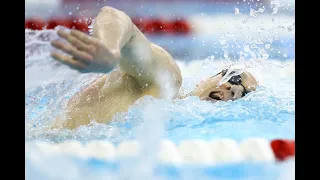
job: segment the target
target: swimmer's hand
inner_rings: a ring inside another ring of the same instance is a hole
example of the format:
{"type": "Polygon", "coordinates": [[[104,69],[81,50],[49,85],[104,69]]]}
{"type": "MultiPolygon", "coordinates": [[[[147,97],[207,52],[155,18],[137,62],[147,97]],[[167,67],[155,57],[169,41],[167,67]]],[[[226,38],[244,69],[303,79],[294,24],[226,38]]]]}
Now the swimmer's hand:
{"type": "Polygon", "coordinates": [[[77,30],[70,30],[70,33],[63,30],[58,30],[57,32],[58,36],[66,40],[69,43],[66,43],[60,40],[52,40],[51,45],[60,50],[61,50],[67,54],[55,51],[51,52],[51,57],[60,62],[67,65],[71,68],[79,71],[80,72],[91,72],[106,73],[111,71],[118,63],[121,56],[120,50],[113,49],[109,49],[98,39],[90,36],[84,33],[77,30]]]}

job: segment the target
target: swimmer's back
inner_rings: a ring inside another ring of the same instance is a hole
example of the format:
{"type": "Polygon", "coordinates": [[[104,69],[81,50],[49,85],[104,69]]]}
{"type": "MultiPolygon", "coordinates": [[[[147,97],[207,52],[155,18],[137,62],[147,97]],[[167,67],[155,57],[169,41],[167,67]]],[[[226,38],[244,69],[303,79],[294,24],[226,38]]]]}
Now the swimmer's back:
{"type": "MultiPolygon", "coordinates": [[[[150,95],[156,98],[158,98],[160,94],[160,90],[156,84],[156,82],[150,82],[148,86],[143,86],[134,78],[121,69],[117,68],[108,74],[99,78],[84,89],[73,96],[68,102],[65,121],[59,121],[60,126],[71,129],[88,124],[93,120],[99,123],[106,123],[110,122],[115,114],[119,112],[126,112],[130,106],[138,99],[146,95],[150,95]]],[[[153,50],[153,57],[158,62],[158,66],[166,66],[166,68],[174,68],[178,73],[179,78],[181,78],[179,67],[169,54],[159,46],[152,44],[151,47],[153,50]]],[[[181,85],[181,81],[176,84],[177,93],[181,85]]]]}

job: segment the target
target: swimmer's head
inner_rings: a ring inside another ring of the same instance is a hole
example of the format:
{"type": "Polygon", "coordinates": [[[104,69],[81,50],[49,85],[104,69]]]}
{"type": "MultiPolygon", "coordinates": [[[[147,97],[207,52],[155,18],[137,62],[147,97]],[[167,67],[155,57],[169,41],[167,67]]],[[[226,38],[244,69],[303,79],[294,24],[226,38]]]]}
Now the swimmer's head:
{"type": "MultiPolygon", "coordinates": [[[[219,85],[220,80],[225,76],[228,71],[227,69],[226,69],[215,75],[200,82],[195,89],[191,94],[193,96],[197,96],[202,100],[206,100],[214,102],[221,100],[224,101],[232,100],[236,100],[241,98],[251,91],[255,91],[258,84],[256,80],[249,72],[245,71],[239,75],[235,75],[231,77],[228,81],[219,85]]],[[[230,74],[228,73],[230,75],[234,74],[234,72],[230,72],[230,74]]]]}

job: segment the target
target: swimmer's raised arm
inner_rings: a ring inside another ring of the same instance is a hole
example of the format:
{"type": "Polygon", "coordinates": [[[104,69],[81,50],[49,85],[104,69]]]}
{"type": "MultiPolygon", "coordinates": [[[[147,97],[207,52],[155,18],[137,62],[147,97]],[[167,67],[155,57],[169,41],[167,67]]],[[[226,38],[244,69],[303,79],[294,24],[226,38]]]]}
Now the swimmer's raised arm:
{"type": "Polygon", "coordinates": [[[151,85],[159,86],[158,75],[165,71],[169,75],[169,79],[178,90],[180,88],[182,79],[180,70],[179,68],[169,53],[157,45],[150,43],[140,30],[133,24],[129,16],[123,12],[107,6],[101,9],[95,20],[93,27],[93,32],[92,37],[86,34],[76,30],[72,30],[68,33],[62,30],[58,30],[58,35],[68,41],[70,43],[64,43],[58,40],[52,41],[53,46],[67,53],[69,55],[65,55],[57,52],[52,52],[51,56],[55,59],[81,72],[100,72],[105,73],[109,72],[118,65],[126,73],[134,78],[140,86],[151,85]]]}

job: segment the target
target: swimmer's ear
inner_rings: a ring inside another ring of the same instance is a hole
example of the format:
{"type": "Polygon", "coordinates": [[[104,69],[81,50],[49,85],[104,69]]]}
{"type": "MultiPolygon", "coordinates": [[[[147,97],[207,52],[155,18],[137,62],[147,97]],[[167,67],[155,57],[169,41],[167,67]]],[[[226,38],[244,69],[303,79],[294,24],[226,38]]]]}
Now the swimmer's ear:
{"type": "Polygon", "coordinates": [[[255,91],[257,86],[258,86],[258,84],[256,80],[249,72],[246,71],[244,72],[240,75],[242,79],[242,85],[246,88],[244,89],[248,92],[255,91]]]}

